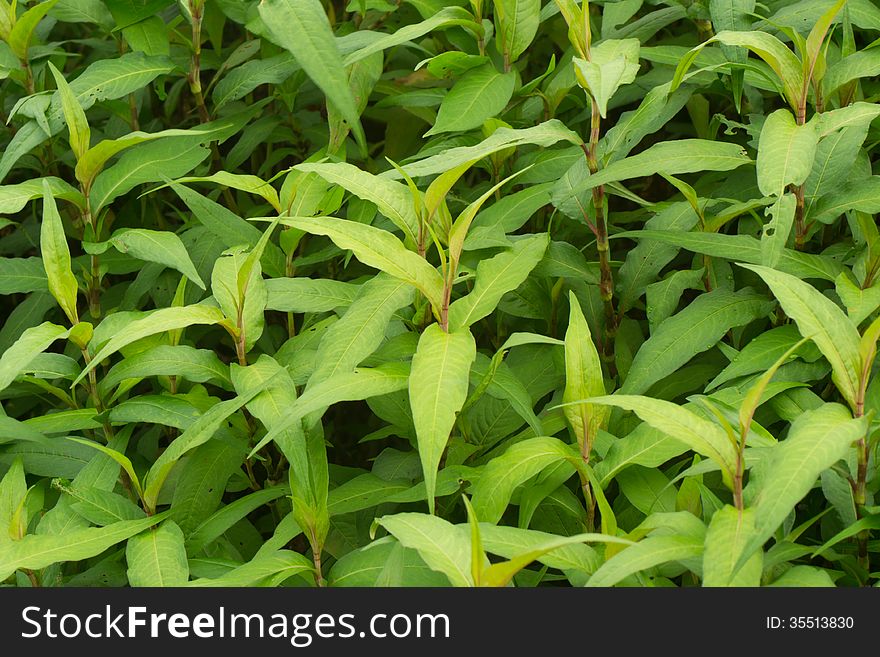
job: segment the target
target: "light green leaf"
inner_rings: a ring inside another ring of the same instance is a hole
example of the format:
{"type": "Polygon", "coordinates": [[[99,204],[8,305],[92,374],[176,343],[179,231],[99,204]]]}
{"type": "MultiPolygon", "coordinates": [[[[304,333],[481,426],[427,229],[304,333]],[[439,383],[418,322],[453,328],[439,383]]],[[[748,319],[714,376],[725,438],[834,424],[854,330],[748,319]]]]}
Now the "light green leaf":
{"type": "Polygon", "coordinates": [[[350,307],[361,288],[355,284],[329,279],[299,277],[297,278],[277,278],[269,279],[265,282],[268,295],[267,309],[288,312],[302,313],[306,312],[317,313],[332,311],[339,308],[350,307]]]}
{"type": "Polygon", "coordinates": [[[678,313],[662,323],[647,341],[642,344],[633,360],[629,373],[619,391],[624,394],[641,394],[647,391],[651,386],[674,372],[696,355],[712,347],[730,328],[744,325],[769,313],[771,306],[766,299],[756,294],[744,291],[735,293],[719,289],[700,296],[678,313]]]}
{"type": "Polygon", "coordinates": [[[476,279],[473,289],[465,296],[452,303],[449,309],[449,325],[453,330],[470,326],[493,312],[504,295],[518,287],[542,259],[549,243],[549,237],[544,234],[517,240],[511,249],[502,252],[491,258],[479,261],[476,271],[476,279]]]}
{"type": "Polygon", "coordinates": [[[444,98],[439,109],[435,124],[424,136],[429,136],[446,132],[465,131],[480,127],[485,120],[498,115],[504,110],[513,93],[516,78],[514,72],[500,73],[490,63],[464,73],[444,98]]]}
{"type": "Polygon", "coordinates": [[[772,219],[764,226],[761,237],[761,243],[762,265],[772,268],[777,266],[784,252],[786,244],[789,239],[794,222],[797,206],[796,196],[792,194],[781,194],[774,205],[769,208],[767,212],[772,219]]]}
{"type": "Polygon", "coordinates": [[[77,179],[85,185],[89,185],[112,157],[125,150],[139,144],[167,137],[180,137],[201,136],[207,139],[210,132],[196,129],[192,130],[169,129],[154,133],[148,133],[136,131],[115,139],[105,139],[83,152],[78,158],[75,173],[77,179]]]}
{"type": "Polygon", "coordinates": [[[866,424],[864,418],[854,419],[843,405],[829,403],[811,411],[806,411],[792,422],[787,437],[774,446],[769,457],[763,460],[744,492],[747,506],[754,508],[755,531],[743,548],[737,567],[741,567],[749,557],[769,539],[798,502],[808,493],[821,473],[847,454],[853,442],[865,436],[866,424]]]}
{"type": "Polygon", "coordinates": [[[328,328],[318,347],[315,359],[317,364],[308,381],[309,388],[338,374],[350,372],[376,350],[385,338],[388,326],[395,312],[413,303],[414,293],[412,286],[385,274],[379,274],[373,279],[362,285],[357,298],[341,318],[328,328]]]}
{"type": "Polygon", "coordinates": [[[702,586],[707,587],[756,587],[760,585],[763,560],[763,552],[757,552],[748,560],[747,565],[734,573],[734,568],[744,547],[755,531],[755,516],[754,509],[747,509],[742,512],[727,504],[713,515],[706,535],[703,559],[703,577],[702,586]]]}
{"type": "Polygon", "coordinates": [[[158,181],[168,178],[178,178],[188,173],[211,154],[197,137],[184,140],[172,138],[142,144],[125,152],[113,166],[103,171],[96,177],[90,193],[90,197],[93,214],[97,213],[115,199],[141,184],[158,181]]]}
{"type": "MultiPolygon", "coordinates": [[[[479,519],[494,524],[500,520],[515,489],[551,465],[560,461],[567,461],[576,455],[570,446],[553,437],[536,437],[513,444],[502,454],[489,462],[473,489],[472,503],[479,519]]],[[[574,473],[573,465],[570,473],[574,473]]]]}
{"type": "Polygon", "coordinates": [[[588,587],[606,587],[613,586],[632,574],[669,562],[698,559],[703,553],[703,540],[688,536],[659,535],[646,538],[635,545],[626,548],[609,559],[594,573],[587,583],[588,587]]]}
{"type": "Polygon", "coordinates": [[[69,334],[69,330],[49,322],[45,322],[37,326],[26,329],[9,349],[5,351],[0,359],[0,390],[6,389],[13,381],[29,364],[36,356],[44,351],[56,340],[66,338],[69,334]]]}
{"type": "Polygon", "coordinates": [[[288,578],[299,574],[313,571],[314,567],[309,559],[301,554],[288,550],[279,550],[267,554],[257,555],[251,560],[216,578],[200,578],[190,582],[187,586],[198,587],[244,587],[259,586],[267,582],[271,585],[276,586],[288,578]]]}
{"type": "Polygon", "coordinates": [[[793,110],[797,108],[804,85],[804,75],[801,63],[795,55],[785,44],[772,34],[756,31],[744,31],[740,32],[724,30],[690,51],[679,63],[673,78],[672,88],[673,92],[682,81],[685,74],[703,47],[715,42],[730,46],[743,47],[753,52],[768,64],[777,76],[785,98],[793,110]]]}
{"type": "Polygon", "coordinates": [[[189,577],[189,568],[184,547],[184,537],[180,528],[172,520],[166,520],[161,524],[129,539],[126,546],[126,559],[128,566],[127,574],[130,587],[173,587],[185,585],[189,577]]]}
{"type": "Polygon", "coordinates": [[[135,535],[164,519],[165,513],[137,520],[119,522],[102,528],[90,528],[78,529],[59,535],[44,534],[38,535],[31,534],[18,541],[6,544],[0,554],[0,580],[4,580],[16,570],[24,568],[38,570],[57,562],[79,561],[99,555],[110,547],[135,535]]]}
{"type": "Polygon", "coordinates": [[[71,259],[63,225],[48,182],[43,180],[43,198],[44,206],[40,234],[40,247],[43,264],[45,269],[50,293],[54,297],[72,325],[78,324],[77,297],[78,284],[71,268],[71,259]]]}
{"type": "Polygon", "coordinates": [[[300,171],[314,173],[328,182],[342,187],[359,198],[375,203],[381,213],[390,219],[404,234],[405,242],[412,245],[417,244],[418,221],[409,189],[404,185],[364,171],[350,164],[344,163],[301,163],[294,168],[300,171]]]}
{"type": "Polygon", "coordinates": [[[803,125],[798,125],[789,109],[779,109],[768,116],[763,125],[758,147],[757,170],[758,183],[761,193],[766,196],[782,196],[787,185],[800,185],[805,182],[812,168],[818,142],[818,136],[815,122],[811,121],[803,125]]]}
{"type": "Polygon", "coordinates": [[[177,270],[204,290],[205,285],[195,268],[185,247],[178,236],[172,232],[143,229],[123,229],[118,231],[105,242],[101,243],[85,243],[84,248],[88,253],[97,254],[103,253],[108,248],[112,246],[122,253],[129,253],[132,257],[148,262],[155,262],[177,270]]]}
{"type": "Polygon", "coordinates": [[[634,81],[639,69],[639,53],[640,43],[638,39],[607,39],[591,48],[589,61],[578,58],[573,59],[576,71],[599,108],[600,116],[606,117],[608,103],[619,88],[634,81]]]}
{"type": "Polygon", "coordinates": [[[136,319],[125,326],[125,330],[108,340],[74,381],[74,386],[78,383],[103,360],[128,345],[142,338],[195,325],[210,325],[222,323],[225,319],[222,311],[218,308],[206,305],[191,305],[191,306],[163,308],[149,313],[140,319],[136,319]]]}
{"type": "Polygon", "coordinates": [[[504,57],[506,63],[515,62],[521,54],[525,52],[536,36],[540,22],[541,0],[494,0],[494,15],[498,49],[504,57]]]}
{"type": "MultiPolygon", "coordinates": [[[[454,147],[402,167],[404,172],[414,178],[445,172],[466,162],[478,160],[505,149],[527,144],[532,144],[545,147],[564,141],[577,145],[584,143],[580,137],[555,118],[529,128],[523,129],[499,128],[488,138],[476,145],[454,147]]],[[[391,170],[382,175],[397,180],[403,176],[395,170],[391,170]]]]}
{"type": "MultiPolygon", "coordinates": [[[[28,49],[33,35],[37,26],[59,0],[45,0],[34,5],[18,16],[6,40],[10,48],[19,60],[28,60],[28,49]]],[[[15,3],[13,3],[11,11],[15,11],[15,3]]]]}
{"type": "Polygon", "coordinates": [[[860,366],[859,345],[860,337],[856,328],[837,305],[808,284],[788,274],[755,265],[741,265],[758,273],[768,285],[787,315],[795,321],[802,335],[813,340],[832,367],[832,380],[848,403],[854,408],[859,379],[860,366]]]}
{"type": "Polygon", "coordinates": [[[12,185],[0,186],[0,215],[15,214],[22,210],[30,200],[44,197],[44,182],[48,182],[52,198],[65,200],[73,203],[80,209],[84,208],[85,202],[83,196],[80,191],[58,177],[46,177],[44,178],[36,178],[12,185]]]}
{"type": "Polygon", "coordinates": [[[320,0],[262,0],[259,6],[259,13],[268,30],[268,34],[274,41],[293,54],[299,64],[316,85],[324,92],[328,100],[336,107],[352,129],[362,152],[366,154],[367,146],[356,102],[351,93],[342,59],[326,14],[320,0]]]}
{"type": "Polygon", "coordinates": [[[406,547],[417,551],[431,569],[442,573],[448,577],[453,586],[464,587],[474,586],[470,565],[471,561],[471,550],[469,532],[467,526],[456,526],[436,516],[416,513],[402,513],[378,518],[376,522],[384,528],[406,547]]]}
{"type": "Polygon", "coordinates": [[[667,401],[634,395],[616,394],[608,396],[591,398],[592,404],[605,404],[633,411],[646,423],[674,439],[684,443],[692,450],[713,460],[721,467],[726,483],[731,486],[736,460],[736,451],[727,434],[721,427],[689,410],[667,401]]]}
{"type": "Polygon", "coordinates": [[[84,111],[61,72],[50,62],[49,67],[57,84],[64,116],[69,130],[69,143],[71,148],[78,161],[90,147],[90,128],[84,111]]]}
{"type": "Polygon", "coordinates": [[[120,383],[128,379],[140,379],[152,376],[175,376],[182,379],[198,383],[213,381],[229,385],[229,367],[221,362],[213,350],[195,348],[185,345],[160,345],[128,357],[112,367],[99,381],[99,390],[104,394],[120,383]]]}
{"type": "Polygon", "coordinates": [[[589,459],[591,448],[599,430],[607,420],[609,409],[586,402],[573,403],[579,400],[606,395],[601,362],[588,325],[575,295],[571,291],[569,297],[570,313],[568,327],[565,336],[565,365],[566,385],[563,393],[564,413],[567,421],[585,458],[589,459]]]}
{"type": "Polygon", "coordinates": [[[469,27],[471,31],[482,31],[482,27],[478,25],[473,16],[461,7],[449,6],[442,8],[425,20],[414,24],[402,25],[393,32],[374,40],[366,46],[348,54],[342,63],[347,67],[373,54],[417,39],[429,33],[455,26],[469,27]]]}
{"type": "Polygon", "coordinates": [[[374,267],[410,284],[419,289],[439,312],[443,304],[443,291],[444,283],[440,274],[423,258],[408,249],[392,234],[377,228],[352,221],[329,217],[314,218],[298,217],[281,219],[281,223],[309,233],[328,236],[339,248],[351,250],[360,261],[369,266],[374,267]]]}
{"type": "Polygon", "coordinates": [[[251,456],[280,434],[308,415],[323,410],[336,403],[343,401],[356,401],[405,389],[409,380],[409,371],[406,363],[390,363],[374,368],[357,368],[353,371],[341,373],[322,381],[302,394],[286,412],[283,419],[264,436],[251,451],[251,456]]]}
{"type": "Polygon", "coordinates": [[[467,397],[470,367],[476,356],[476,347],[474,339],[469,330],[465,328],[446,333],[438,324],[432,324],[421,335],[416,353],[413,358],[409,383],[410,403],[428,496],[429,510],[434,513],[434,494],[438,467],[457,417],[467,397]]]}

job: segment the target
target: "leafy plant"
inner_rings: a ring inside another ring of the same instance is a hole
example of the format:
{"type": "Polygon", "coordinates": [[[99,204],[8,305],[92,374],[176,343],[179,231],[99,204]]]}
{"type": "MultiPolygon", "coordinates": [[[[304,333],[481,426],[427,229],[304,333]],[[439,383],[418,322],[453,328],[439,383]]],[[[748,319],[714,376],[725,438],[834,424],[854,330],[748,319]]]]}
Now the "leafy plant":
{"type": "Polygon", "coordinates": [[[877,583],[878,340],[880,336],[880,185],[877,176],[880,8],[865,0],[345,0],[0,0],[0,291],[7,307],[0,335],[0,581],[9,586],[863,586],[877,583]]]}

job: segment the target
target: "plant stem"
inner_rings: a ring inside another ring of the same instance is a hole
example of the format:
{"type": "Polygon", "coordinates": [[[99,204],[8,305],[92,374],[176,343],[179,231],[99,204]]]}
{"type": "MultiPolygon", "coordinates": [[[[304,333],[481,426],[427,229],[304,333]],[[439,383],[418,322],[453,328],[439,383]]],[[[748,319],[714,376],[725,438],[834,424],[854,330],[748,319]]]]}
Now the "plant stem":
{"type": "MultiPolygon", "coordinates": [[[[610,263],[610,248],[608,238],[607,217],[605,211],[605,189],[603,184],[592,188],[592,200],[596,215],[595,225],[600,271],[600,296],[603,302],[605,318],[605,330],[602,342],[603,358],[608,366],[610,376],[616,375],[616,368],[614,364],[614,341],[618,326],[618,322],[613,303],[613,276],[610,263]]],[[[601,117],[597,103],[591,99],[591,127],[589,147],[584,147],[588,167],[591,175],[596,174],[599,169],[597,154],[601,122],[601,117]]]]}
{"type": "Polygon", "coordinates": [[[20,60],[21,65],[25,72],[25,87],[28,95],[35,95],[35,85],[33,72],[28,59],[25,58],[20,60]]]}
{"type": "MultiPolygon", "coordinates": [[[[796,202],[795,215],[795,249],[798,251],[803,251],[806,242],[807,230],[804,220],[804,211],[805,183],[794,188],[796,202]]],[[[799,103],[796,120],[798,126],[803,126],[806,121],[806,97],[799,103]]]]}
{"type": "Polygon", "coordinates": [[[736,469],[734,477],[734,489],[733,493],[734,505],[738,511],[742,512],[744,508],[743,495],[743,472],[744,468],[743,455],[741,450],[737,450],[736,461],[736,469]]]}
{"type": "Polygon", "coordinates": [[[195,100],[201,122],[206,123],[210,121],[210,117],[205,104],[200,77],[201,51],[202,7],[196,7],[191,5],[192,27],[192,48],[190,72],[189,71],[188,80],[191,92],[195,100]]]}

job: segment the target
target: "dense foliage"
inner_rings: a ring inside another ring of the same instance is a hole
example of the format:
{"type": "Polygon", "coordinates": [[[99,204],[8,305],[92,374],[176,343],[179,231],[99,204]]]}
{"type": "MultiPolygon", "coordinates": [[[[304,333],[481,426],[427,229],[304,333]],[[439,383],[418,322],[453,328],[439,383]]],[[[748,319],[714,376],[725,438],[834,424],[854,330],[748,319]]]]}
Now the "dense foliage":
{"type": "Polygon", "coordinates": [[[880,392],[874,357],[880,328],[880,176],[876,176],[880,8],[869,0],[347,0],[0,0],[0,290],[6,305],[0,333],[0,581],[19,586],[225,585],[438,586],[857,586],[878,581],[875,451],[880,392]]]}

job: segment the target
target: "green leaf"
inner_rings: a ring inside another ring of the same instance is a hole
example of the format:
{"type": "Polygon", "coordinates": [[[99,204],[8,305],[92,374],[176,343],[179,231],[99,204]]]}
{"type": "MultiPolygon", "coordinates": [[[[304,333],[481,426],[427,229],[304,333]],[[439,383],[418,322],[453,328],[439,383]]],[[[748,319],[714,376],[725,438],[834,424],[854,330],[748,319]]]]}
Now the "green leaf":
{"type": "Polygon", "coordinates": [[[40,247],[43,264],[45,269],[50,293],[54,297],[72,325],[78,324],[77,297],[78,284],[71,270],[71,259],[63,225],[48,182],[44,180],[43,185],[44,210],[40,233],[40,247]]]}
{"type": "Polygon", "coordinates": [[[453,586],[464,587],[474,586],[470,565],[471,559],[471,550],[468,527],[464,526],[456,526],[436,516],[416,513],[401,513],[396,515],[379,517],[376,522],[389,532],[405,547],[416,550],[431,569],[446,575],[453,586]]]}
{"type": "Polygon", "coordinates": [[[698,559],[703,553],[703,541],[689,536],[663,535],[649,537],[617,553],[602,565],[592,576],[586,584],[590,587],[606,587],[613,586],[629,576],[644,570],[670,562],[698,559]]]}
{"type": "Polygon", "coordinates": [[[125,152],[113,166],[101,172],[95,179],[90,195],[92,211],[95,215],[115,199],[142,184],[170,178],[178,178],[188,173],[210,155],[209,149],[204,146],[199,137],[182,140],[172,137],[142,144],[125,152]]]}
{"type": "Polygon", "coordinates": [[[515,62],[529,47],[537,34],[540,22],[541,0],[494,0],[494,14],[498,48],[507,63],[515,62]]]}
{"type": "MultiPolygon", "coordinates": [[[[584,143],[580,137],[561,122],[555,119],[551,119],[530,128],[516,129],[502,127],[494,131],[491,136],[474,146],[460,146],[450,148],[402,167],[403,171],[408,175],[415,178],[444,172],[470,161],[477,161],[503,150],[525,144],[532,144],[545,147],[564,141],[577,145],[584,143]]],[[[382,174],[397,180],[403,176],[395,170],[382,174]]]]}
{"type": "Polygon", "coordinates": [[[633,82],[639,70],[639,53],[640,43],[638,39],[606,39],[596,46],[591,48],[589,61],[578,58],[573,59],[577,74],[598,106],[601,117],[606,118],[608,103],[620,87],[633,82]]]}
{"type": "Polygon", "coordinates": [[[395,313],[411,304],[415,295],[412,286],[385,274],[380,274],[361,286],[358,296],[341,318],[328,328],[318,347],[315,359],[317,365],[307,381],[310,388],[339,374],[350,372],[376,350],[386,337],[386,331],[395,313]]]}
{"type": "MultiPolygon", "coordinates": [[[[714,233],[653,230],[638,230],[619,233],[613,237],[639,237],[675,245],[697,253],[760,265],[763,257],[760,241],[747,235],[730,235],[714,233]]],[[[843,269],[837,261],[829,257],[799,252],[788,249],[784,249],[779,257],[777,268],[781,271],[802,278],[815,278],[834,281],[843,269]]]]}
{"type": "Polygon", "coordinates": [[[0,359],[0,390],[7,388],[13,381],[28,365],[36,356],[46,350],[56,340],[66,338],[69,334],[69,330],[49,322],[45,322],[37,326],[26,329],[9,349],[5,351],[0,359]]]}
{"type": "Polygon", "coordinates": [[[759,552],[753,554],[744,567],[735,572],[734,568],[744,547],[755,531],[755,509],[747,509],[741,512],[727,504],[713,515],[706,534],[705,547],[703,558],[703,577],[702,586],[707,587],[759,587],[762,571],[763,553],[759,552]]]}
{"type": "Polygon", "coordinates": [[[239,470],[245,458],[246,448],[243,441],[239,442],[215,440],[196,448],[181,466],[180,473],[177,478],[171,505],[171,518],[187,536],[217,509],[224,495],[230,477],[239,470]]]}
{"type": "MultiPolygon", "coordinates": [[[[522,554],[537,551],[561,538],[556,535],[545,532],[506,526],[497,526],[483,522],[480,527],[482,541],[487,552],[510,559],[522,554]]],[[[549,567],[565,571],[575,571],[591,575],[599,567],[600,557],[593,548],[579,541],[556,547],[538,556],[537,561],[549,567]]],[[[628,545],[627,539],[616,539],[628,545]]],[[[605,537],[610,541],[612,537],[605,537]]]]}
{"type": "Polygon", "coordinates": [[[267,309],[280,311],[301,313],[305,312],[320,313],[351,306],[361,289],[355,284],[329,279],[302,278],[278,278],[265,280],[268,296],[267,309]]]}
{"type": "MultiPolygon", "coordinates": [[[[257,176],[245,174],[236,174],[223,171],[219,171],[209,176],[202,176],[186,177],[179,179],[177,183],[207,182],[243,191],[259,196],[267,201],[276,211],[281,212],[281,205],[278,193],[270,184],[257,176]]],[[[192,134],[191,130],[186,134],[192,134]]]]}
{"type": "Polygon", "coordinates": [[[786,244],[790,237],[792,227],[794,223],[797,206],[796,197],[792,194],[781,194],[774,205],[769,208],[768,213],[772,220],[765,225],[761,237],[761,243],[762,265],[773,268],[777,266],[785,250],[786,244]]]}
{"type": "Polygon", "coordinates": [[[79,154],[75,172],[76,178],[85,185],[89,185],[100,172],[111,158],[123,151],[142,143],[168,137],[186,137],[197,136],[207,139],[211,131],[170,129],[154,133],[148,133],[136,131],[115,139],[107,139],[103,140],[90,149],[86,143],[86,150],[79,154]]]}
{"type": "Polygon", "coordinates": [[[234,398],[217,403],[204,413],[167,447],[153,463],[144,479],[144,505],[151,510],[155,510],[161,490],[171,470],[184,455],[201,445],[211,440],[231,415],[239,410],[265,388],[272,379],[267,379],[234,398]]]}
{"type": "Polygon", "coordinates": [[[806,411],[792,422],[787,438],[774,446],[768,458],[764,459],[744,492],[747,505],[755,510],[755,529],[742,551],[737,567],[741,567],[749,557],[769,539],[798,502],[808,493],[821,473],[847,454],[853,442],[865,436],[866,426],[865,418],[853,419],[845,407],[830,402],[812,411],[806,411]]]}
{"type": "Polygon", "coordinates": [[[779,109],[768,116],[763,124],[758,149],[757,168],[758,186],[764,196],[782,196],[786,185],[800,185],[805,182],[812,168],[818,142],[815,122],[811,121],[803,125],[797,125],[794,117],[788,109],[779,109]]]}
{"type": "Polygon", "coordinates": [[[289,488],[285,486],[276,486],[259,490],[239,498],[227,505],[223,506],[199,524],[187,537],[186,542],[189,554],[197,554],[226,531],[256,509],[289,493],[289,488]]]}
{"type": "Polygon", "coordinates": [[[836,304],[806,283],[788,274],[755,265],[741,265],[758,273],[768,285],[787,315],[795,321],[801,334],[814,342],[832,366],[832,379],[840,392],[850,405],[855,408],[860,368],[859,343],[860,338],[857,329],[836,304]]]}
{"type": "Polygon", "coordinates": [[[160,345],[126,358],[112,367],[99,381],[99,390],[103,396],[114,387],[128,379],[141,379],[153,376],[175,376],[182,379],[198,383],[213,381],[228,385],[230,383],[228,366],[221,362],[213,350],[199,349],[184,345],[160,345]]]}
{"type": "Polygon", "coordinates": [[[707,171],[729,171],[751,162],[743,148],[735,144],[699,139],[683,139],[658,143],[638,154],[616,161],[587,178],[584,184],[577,189],[578,193],[609,183],[649,176],[659,173],[670,175],[707,171]]]}
{"type": "Polygon", "coordinates": [[[288,578],[303,573],[313,571],[314,567],[308,559],[299,553],[288,550],[278,550],[271,553],[256,556],[251,560],[216,578],[200,578],[191,582],[188,586],[199,587],[240,587],[259,586],[265,582],[269,585],[276,586],[288,578]]]}
{"type": "Polygon", "coordinates": [[[121,521],[134,520],[145,517],[145,513],[128,498],[110,491],[82,487],[66,488],[61,489],[77,501],[70,505],[74,511],[90,522],[100,526],[107,526],[121,521]]]}
{"type": "MultiPolygon", "coordinates": [[[[190,189],[176,182],[170,182],[171,186],[193,213],[198,221],[226,247],[231,248],[246,245],[251,248],[259,242],[263,234],[257,227],[241,218],[225,207],[190,189]]],[[[282,276],[285,271],[285,256],[281,249],[270,242],[266,246],[261,263],[265,272],[271,276],[282,276]]]]}
{"type": "Polygon", "coordinates": [[[373,40],[367,45],[352,52],[345,57],[343,64],[347,67],[371,55],[420,38],[428,33],[455,26],[467,27],[472,31],[483,31],[472,15],[461,7],[449,6],[441,8],[425,20],[418,23],[400,26],[394,32],[373,40]]]}
{"type": "Polygon", "coordinates": [[[18,458],[13,461],[11,466],[0,480],[0,545],[4,545],[10,540],[17,540],[24,535],[27,527],[21,527],[17,521],[18,511],[28,492],[22,460],[18,458]]]}
{"type": "Polygon", "coordinates": [[[577,400],[603,396],[606,392],[600,359],[588,325],[575,295],[571,291],[569,297],[570,313],[568,327],[565,336],[565,375],[566,383],[563,395],[563,411],[570,427],[585,458],[589,459],[591,448],[599,430],[607,422],[608,413],[606,408],[598,407],[587,402],[573,403],[577,400]]]}
{"type": "MultiPolygon", "coordinates": [[[[716,388],[736,378],[764,371],[770,367],[774,362],[802,338],[794,325],[785,325],[768,330],[758,335],[741,349],[726,368],[720,372],[706,387],[707,391],[716,388]]],[[[803,354],[806,360],[816,360],[820,355],[814,346],[808,345],[799,349],[797,353],[803,354]]]]}
{"type": "Polygon", "coordinates": [[[253,60],[247,62],[226,74],[214,88],[212,94],[215,109],[218,110],[229,103],[240,99],[246,96],[262,84],[281,84],[301,69],[300,65],[290,53],[286,52],[276,56],[253,60]]]}
{"type": "Polygon", "coordinates": [[[730,328],[744,325],[769,313],[771,306],[763,297],[745,291],[736,293],[718,289],[700,296],[678,313],[662,323],[647,341],[642,344],[634,358],[628,375],[619,391],[624,394],[641,394],[647,391],[651,386],[677,370],[697,354],[713,347],[730,328]]]}
{"type": "Polygon", "coordinates": [[[512,96],[516,79],[514,72],[500,73],[490,63],[464,73],[446,96],[440,106],[435,124],[424,136],[429,136],[446,132],[465,131],[480,127],[484,121],[501,113],[512,96]]]}
{"type": "Polygon", "coordinates": [[[783,91],[783,95],[793,110],[797,109],[801,93],[804,88],[804,75],[801,63],[792,51],[776,37],[768,33],[755,31],[745,31],[739,32],[724,30],[690,51],[679,63],[674,76],[672,86],[673,91],[678,87],[687,71],[702,48],[714,42],[718,42],[725,45],[747,48],[767,63],[776,74],[783,91]]]}
{"type": "Polygon", "coordinates": [[[366,172],[352,165],[345,163],[328,163],[303,163],[296,166],[297,170],[316,174],[328,182],[342,187],[359,198],[375,203],[381,213],[390,219],[403,233],[407,243],[414,246],[417,242],[418,228],[418,220],[413,204],[413,200],[407,187],[399,183],[366,172]]]}
{"type": "Polygon", "coordinates": [[[477,266],[475,283],[471,292],[451,304],[449,310],[449,326],[454,330],[471,326],[494,311],[504,295],[518,288],[543,257],[549,242],[548,235],[538,235],[518,240],[511,249],[502,252],[492,258],[481,260],[477,266]]]}
{"type": "Polygon", "coordinates": [[[69,132],[69,143],[78,161],[89,148],[91,135],[89,125],[84,111],[61,72],[50,62],[49,66],[57,85],[61,100],[62,108],[69,132]]]}
{"type": "Polygon", "coordinates": [[[415,253],[406,249],[402,243],[393,235],[380,229],[352,221],[330,217],[313,218],[299,217],[282,219],[281,223],[309,233],[328,236],[339,248],[351,250],[360,261],[369,266],[374,267],[410,284],[421,291],[438,311],[443,305],[443,279],[436,269],[415,253]]]}
{"type": "Polygon", "coordinates": [[[27,535],[23,539],[6,544],[0,554],[0,580],[4,580],[17,570],[25,568],[33,570],[38,570],[58,562],[80,561],[99,555],[107,549],[137,534],[162,520],[166,514],[158,514],[144,519],[119,522],[102,528],[92,528],[78,529],[59,535],[42,534],[38,535],[27,535]]]}
{"type": "MultiPolygon", "coordinates": [[[[709,11],[713,26],[716,31],[747,31],[751,26],[750,15],[755,13],[756,0],[709,0],[709,11]]],[[[731,71],[732,90],[736,107],[739,112],[743,87],[744,72],[733,67],[731,71]]],[[[733,47],[722,44],[721,48],[726,60],[740,64],[746,63],[748,58],[747,51],[740,47],[733,47]]]]}
{"type": "Polygon", "coordinates": [[[434,496],[437,470],[458,414],[467,397],[470,367],[476,356],[476,346],[472,334],[465,328],[446,333],[438,324],[432,324],[422,333],[413,360],[409,383],[410,404],[412,412],[412,419],[416,429],[419,453],[427,489],[430,513],[434,513],[434,496]]]}
{"type": "Polygon", "coordinates": [[[327,97],[328,101],[336,107],[352,129],[361,151],[366,154],[367,146],[356,102],[351,93],[342,59],[326,14],[320,0],[262,0],[259,6],[259,13],[264,22],[273,41],[292,53],[305,72],[327,97]]]}
{"type": "Polygon", "coordinates": [[[132,343],[145,337],[179,329],[194,325],[212,325],[222,323],[225,319],[221,310],[215,307],[204,305],[190,305],[192,306],[162,308],[151,312],[139,319],[135,319],[125,326],[125,330],[108,340],[74,381],[74,386],[78,383],[103,360],[132,343]]]}
{"type": "Polygon", "coordinates": [[[92,441],[71,437],[69,439],[97,450],[107,455],[119,464],[125,472],[139,497],[143,498],[143,492],[140,481],[129,458],[119,451],[92,441]]]}
{"type": "Polygon", "coordinates": [[[674,403],[652,398],[618,393],[610,396],[596,397],[589,399],[594,404],[605,404],[633,411],[644,421],[656,429],[685,444],[694,451],[710,458],[720,466],[727,484],[732,486],[732,478],[735,470],[736,454],[735,448],[725,432],[716,424],[701,417],[693,412],[674,403]]]}
{"type": "MultiPolygon", "coordinates": [[[[175,65],[166,57],[148,57],[141,53],[127,53],[115,59],[100,59],[92,64],[76,79],[71,82],[70,86],[83,110],[87,110],[97,102],[121,98],[144,87],[157,77],[173,70],[175,65]]],[[[0,181],[4,178],[21,157],[44,142],[49,136],[36,121],[31,121],[18,130],[0,158],[0,181]]],[[[64,126],[60,95],[57,91],[51,98],[51,108],[47,116],[51,134],[58,134],[64,126]]]]}
{"type": "Polygon", "coordinates": [[[13,215],[22,210],[28,202],[37,198],[44,198],[44,181],[49,184],[51,194],[53,198],[65,200],[75,204],[78,208],[84,208],[85,202],[82,193],[58,177],[45,177],[43,178],[36,178],[12,185],[7,185],[0,187],[0,215],[8,214],[13,215]]]}
{"type": "MultiPolygon", "coordinates": [[[[473,490],[472,503],[480,520],[494,524],[500,520],[515,489],[551,465],[560,461],[569,461],[575,454],[571,447],[555,438],[547,437],[535,437],[512,445],[502,454],[489,462],[473,490]]],[[[574,472],[573,465],[570,473],[574,472]]]]}
{"type": "MultiPolygon", "coordinates": [[[[27,60],[30,42],[38,24],[54,6],[58,0],[45,0],[29,8],[17,18],[6,40],[11,50],[19,60],[27,60]]],[[[13,2],[13,13],[15,5],[13,2]]]]}
{"type": "Polygon", "coordinates": [[[129,539],[126,546],[127,575],[130,587],[172,587],[185,585],[189,577],[189,568],[184,547],[184,537],[180,528],[172,520],[168,520],[129,539]]]}
{"type": "Polygon", "coordinates": [[[129,253],[132,257],[148,262],[155,262],[176,270],[180,272],[204,290],[205,285],[195,268],[185,247],[178,236],[171,232],[142,229],[125,229],[118,231],[105,242],[101,243],[85,243],[84,248],[88,253],[97,254],[103,253],[111,245],[122,253],[129,253]]]}
{"type": "Polygon", "coordinates": [[[409,380],[409,371],[405,363],[389,363],[375,368],[357,368],[351,372],[340,373],[321,381],[304,392],[286,412],[282,421],[271,429],[257,444],[250,453],[252,455],[309,414],[324,410],[333,404],[343,401],[356,401],[405,389],[409,380]]]}

